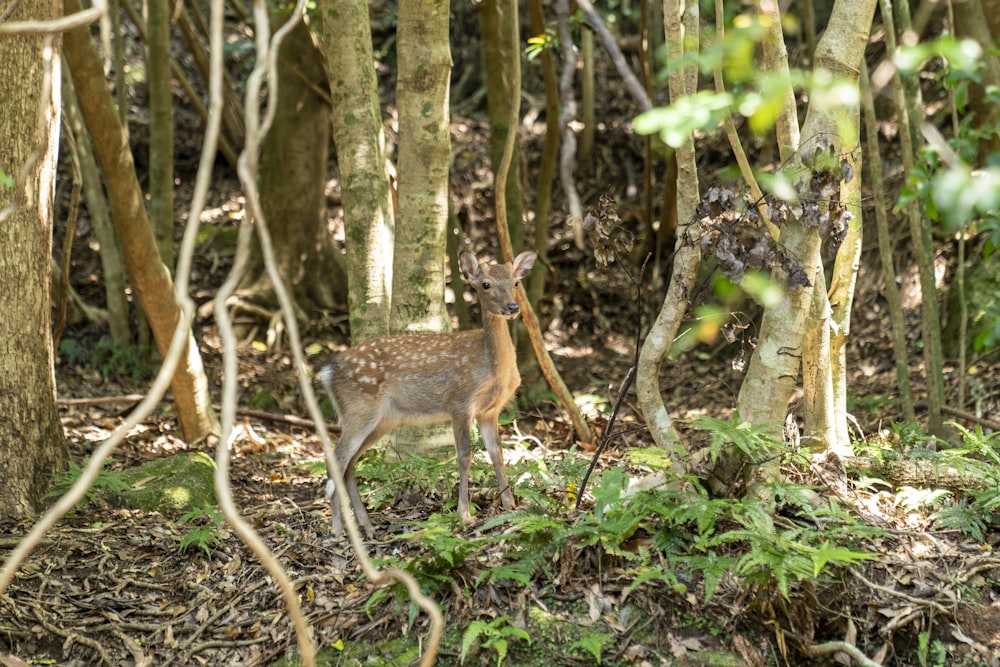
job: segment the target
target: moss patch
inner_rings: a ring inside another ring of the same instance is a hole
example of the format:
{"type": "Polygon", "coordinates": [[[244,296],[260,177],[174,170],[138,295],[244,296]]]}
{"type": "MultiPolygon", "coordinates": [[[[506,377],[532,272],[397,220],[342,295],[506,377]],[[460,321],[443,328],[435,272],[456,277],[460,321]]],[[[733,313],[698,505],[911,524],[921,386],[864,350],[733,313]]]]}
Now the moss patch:
{"type": "Polygon", "coordinates": [[[119,493],[110,500],[120,507],[159,512],[169,517],[176,517],[193,510],[213,506],[216,502],[214,493],[213,480],[215,465],[211,457],[201,452],[184,452],[152,461],[123,471],[119,474],[127,486],[126,490],[119,493]]]}

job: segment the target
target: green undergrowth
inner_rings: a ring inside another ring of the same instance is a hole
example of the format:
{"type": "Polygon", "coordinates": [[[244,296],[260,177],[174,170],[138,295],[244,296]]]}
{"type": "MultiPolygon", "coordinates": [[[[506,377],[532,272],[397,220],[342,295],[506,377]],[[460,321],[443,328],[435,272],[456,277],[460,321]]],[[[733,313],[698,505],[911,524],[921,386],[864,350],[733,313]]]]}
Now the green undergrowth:
{"type": "MultiPolygon", "coordinates": [[[[808,478],[808,461],[762,431],[730,421],[702,418],[693,427],[707,431],[709,461],[727,448],[740,448],[752,462],[780,461],[786,480],[759,484],[740,497],[713,497],[695,476],[677,478],[660,449],[629,449],[626,463],[594,474],[579,511],[575,503],[589,459],[574,452],[536,457],[522,450],[507,471],[518,500],[518,510],[486,518],[473,529],[463,529],[450,499],[456,474],[453,461],[406,460],[389,466],[370,458],[358,468],[362,492],[371,508],[385,507],[407,490],[441,503],[441,510],[413,523],[399,538],[409,544],[379,564],[407,569],[441,606],[447,620],[437,665],[633,665],[637,663],[687,665],[741,664],[726,648],[738,628],[724,610],[740,599],[749,616],[739,621],[744,631],[758,613],[762,633],[777,609],[790,608],[843,589],[846,569],[877,558],[886,545],[885,519],[872,519],[825,489],[787,480],[808,478]],[[702,643],[679,660],[674,652],[686,632],[702,643]],[[665,641],[664,627],[677,636],[665,641]]],[[[1000,525],[1000,435],[960,429],[962,446],[933,450],[925,433],[900,425],[886,441],[866,444],[863,453],[888,465],[902,456],[922,468],[939,467],[960,471],[971,484],[963,491],[901,487],[893,489],[895,504],[906,512],[921,511],[935,527],[957,530],[976,540],[1000,525]]],[[[363,610],[372,619],[390,614],[403,629],[404,636],[376,646],[341,638],[325,665],[407,665],[417,657],[418,611],[401,586],[379,589],[367,601],[363,610]]],[[[892,486],[879,478],[878,465],[852,480],[859,494],[892,486]]],[[[472,486],[490,493],[496,482],[488,463],[474,464],[472,486]]]]}

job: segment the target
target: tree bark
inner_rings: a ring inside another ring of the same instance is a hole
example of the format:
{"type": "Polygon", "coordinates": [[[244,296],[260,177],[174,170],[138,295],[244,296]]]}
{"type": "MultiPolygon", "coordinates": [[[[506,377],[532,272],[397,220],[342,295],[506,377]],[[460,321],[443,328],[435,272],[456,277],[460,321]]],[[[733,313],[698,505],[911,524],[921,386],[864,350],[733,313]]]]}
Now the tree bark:
{"type": "MultiPolygon", "coordinates": [[[[828,332],[819,332],[820,341],[804,341],[808,329],[830,326],[828,303],[822,304],[826,300],[820,237],[816,228],[805,228],[799,220],[792,220],[781,229],[780,241],[792,257],[797,257],[810,285],[787,290],[779,305],[764,312],[758,346],[754,352],[737,400],[740,418],[755,425],[773,425],[777,437],[785,420],[788,402],[795,387],[803,363],[810,363],[810,391],[832,391],[832,379],[829,375],[829,348],[821,341],[828,340],[828,332]],[[819,305],[813,302],[815,289],[824,289],[819,305]],[[807,327],[810,310],[814,313],[813,326],[807,327]]],[[[876,1],[850,2],[840,0],[835,4],[829,25],[818,45],[815,57],[815,69],[827,71],[835,77],[857,82],[876,1]]],[[[809,108],[802,129],[798,156],[790,166],[797,168],[805,151],[818,146],[831,147],[833,155],[841,155],[846,144],[848,151],[856,147],[858,138],[842,137],[840,129],[858,110],[844,108],[828,109],[812,103],[809,108]]],[[[834,417],[826,413],[822,415],[811,412],[811,424],[819,429],[827,444],[834,417]]],[[[811,410],[829,410],[834,403],[826,397],[812,394],[805,399],[811,410]]],[[[737,454],[735,466],[728,462],[725,469],[732,471],[745,468],[737,454]]],[[[778,472],[776,464],[764,471],[764,476],[776,476],[778,472]]],[[[774,280],[786,284],[787,277],[777,270],[774,280]]]]}
{"type": "Polygon", "coordinates": [[[170,51],[170,13],[169,0],[149,0],[148,7],[147,83],[149,98],[149,188],[150,200],[149,215],[162,262],[173,272],[174,261],[174,140],[173,95],[170,51]]]}
{"type": "MultiPolygon", "coordinates": [[[[677,201],[678,221],[672,274],[668,291],[660,310],[641,348],[636,377],[636,390],[638,402],[655,442],[670,453],[674,471],[682,475],[686,469],[686,452],[660,395],[659,374],[661,363],[669,351],[687,311],[701,259],[695,214],[700,198],[695,149],[692,136],[686,143],[676,149],[678,196],[677,201]]],[[[681,61],[689,49],[696,53],[699,47],[697,39],[699,18],[698,4],[694,1],[688,5],[682,0],[664,0],[663,7],[668,60],[681,61]]],[[[697,64],[674,69],[668,82],[671,101],[697,92],[697,64]]]]}
{"type": "MultiPolygon", "coordinates": [[[[514,8],[506,8],[505,0],[484,0],[480,5],[482,39],[484,56],[487,103],[490,125],[491,163],[495,172],[501,161],[508,133],[518,131],[518,127],[510,125],[510,100],[514,97],[510,78],[506,71],[506,64],[514,57],[520,57],[520,40],[514,37],[520,33],[514,22],[518,14],[514,8]]],[[[521,182],[521,152],[517,141],[515,143],[505,195],[505,201],[512,248],[522,248],[524,241],[523,194],[521,182]]]]}
{"type": "MultiPolygon", "coordinates": [[[[53,217],[54,181],[58,157],[60,93],[60,63],[57,37],[34,35],[5,35],[0,38],[0,98],[5,106],[0,118],[0,171],[18,180],[14,188],[0,186],[0,307],[4,313],[0,320],[0,517],[10,518],[34,515],[55,474],[61,472],[69,455],[56,403],[51,331],[50,270],[53,217]],[[46,68],[50,78],[45,85],[46,68]]],[[[49,0],[23,0],[9,18],[14,21],[55,19],[49,0]]]]}
{"type": "MultiPolygon", "coordinates": [[[[159,352],[165,356],[181,315],[174,293],[171,277],[161,260],[145,208],[130,149],[116,113],[101,61],[88,28],[84,27],[65,32],[63,50],[78,94],[81,111],[94,143],[100,165],[104,175],[110,203],[130,274],[140,303],[148,318],[159,352]]],[[[208,385],[199,350],[191,334],[172,381],[172,386],[182,434],[187,443],[196,443],[218,431],[217,421],[211,407],[208,385]]],[[[66,14],[81,11],[80,0],[65,0],[66,14]]]]}
{"type": "MultiPolygon", "coordinates": [[[[259,182],[262,209],[274,236],[277,269],[291,292],[299,312],[305,314],[346,303],[347,279],[341,254],[328,230],[325,188],[328,169],[331,130],[328,81],[321,52],[307,27],[300,22],[282,41],[278,62],[280,88],[274,120],[264,142],[261,158],[259,182]]],[[[275,308],[277,300],[255,238],[253,252],[238,295],[252,302],[275,308]]]]}
{"type": "Polygon", "coordinates": [[[394,220],[377,83],[374,67],[368,4],[362,0],[325,0],[320,3],[322,44],[330,77],[333,133],[340,171],[347,249],[348,294],[351,336],[354,343],[389,331],[392,284],[394,220]]]}
{"type": "MultiPolygon", "coordinates": [[[[449,87],[452,62],[449,39],[449,0],[412,0],[399,5],[397,31],[397,53],[398,73],[396,97],[399,117],[398,208],[394,257],[391,326],[392,333],[449,331],[450,321],[444,301],[446,251],[451,153],[449,122],[449,87]]],[[[463,290],[457,289],[459,299],[463,290]]]]}

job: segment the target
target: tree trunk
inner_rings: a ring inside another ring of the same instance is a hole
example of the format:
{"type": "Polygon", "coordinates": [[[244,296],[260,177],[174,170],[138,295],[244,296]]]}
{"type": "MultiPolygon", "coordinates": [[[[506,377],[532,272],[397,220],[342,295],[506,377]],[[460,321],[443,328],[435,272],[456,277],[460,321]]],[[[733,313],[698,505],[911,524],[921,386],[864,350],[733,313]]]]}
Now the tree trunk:
{"type": "MultiPolygon", "coordinates": [[[[940,322],[934,271],[934,250],[929,215],[912,200],[906,208],[913,252],[918,268],[921,292],[921,331],[923,347],[924,371],[927,393],[928,430],[935,436],[943,437],[947,436],[942,419],[942,408],[944,404],[943,365],[940,322]]],[[[915,76],[901,76],[897,73],[892,79],[900,130],[901,154],[905,173],[910,173],[917,155],[922,151],[923,140],[919,125],[923,114],[920,84],[915,76]]],[[[909,7],[907,2],[881,0],[882,14],[886,27],[886,39],[887,51],[892,54],[896,51],[897,35],[902,36],[911,30],[909,7]]]]}
{"type": "Polygon", "coordinates": [[[452,63],[449,40],[449,0],[413,0],[399,5],[397,32],[398,77],[396,98],[399,116],[398,207],[394,256],[391,331],[397,333],[418,331],[441,332],[451,329],[444,299],[446,250],[451,152],[449,121],[449,86],[452,63]]]}
{"type": "MultiPolygon", "coordinates": [[[[687,466],[686,452],[660,395],[659,374],[661,363],[668,353],[687,311],[689,299],[695,290],[694,285],[701,259],[695,214],[700,199],[695,147],[691,136],[684,145],[676,148],[678,196],[677,202],[678,224],[671,280],[663,304],[642,345],[636,376],[636,392],[639,405],[655,442],[670,453],[674,471],[683,476],[687,466]]],[[[680,62],[691,51],[696,53],[699,47],[697,39],[700,16],[697,3],[686,4],[683,0],[663,0],[664,22],[669,61],[680,62]]],[[[668,81],[671,101],[696,93],[698,88],[697,65],[690,65],[673,70],[668,81]]]]}
{"type": "MultiPolygon", "coordinates": [[[[449,88],[452,63],[449,39],[449,0],[412,0],[399,4],[397,30],[397,62],[398,72],[396,96],[399,117],[398,184],[398,208],[394,254],[391,329],[393,333],[426,332],[444,332],[450,330],[450,320],[444,300],[446,251],[449,202],[449,174],[451,159],[449,117],[449,88]]],[[[391,436],[394,443],[388,451],[445,459],[454,453],[452,428],[447,423],[422,426],[403,426],[391,436]]],[[[456,300],[463,298],[463,286],[454,273],[456,300]]]]}
{"type": "MultiPolygon", "coordinates": [[[[130,274],[141,306],[148,317],[160,354],[166,354],[181,316],[169,272],[160,259],[154,235],[147,216],[130,149],[114,108],[110,91],[103,72],[103,65],[88,27],[66,31],[64,39],[64,53],[78,94],[82,114],[92,137],[105,181],[112,210],[130,274]]],[[[218,430],[215,416],[212,412],[207,380],[198,348],[191,334],[171,383],[182,434],[187,442],[196,443],[218,430]]],[[[66,14],[82,10],[79,0],[65,0],[66,14]]]]}
{"type": "Polygon", "coordinates": [[[127,279],[124,260],[119,240],[116,236],[92,142],[81,115],[71,77],[67,68],[62,68],[63,98],[64,116],[68,127],[73,133],[80,159],[84,198],[92,227],[100,249],[103,284],[107,306],[108,325],[112,340],[122,349],[133,344],[129,305],[126,295],[127,279]]]}
{"type": "MultiPolygon", "coordinates": [[[[347,279],[341,254],[327,228],[325,188],[330,148],[331,127],[327,76],[323,64],[323,56],[307,27],[300,22],[282,42],[278,63],[280,89],[274,121],[265,139],[261,158],[259,183],[262,209],[274,236],[277,266],[301,313],[312,313],[323,308],[328,310],[346,301],[347,279]]],[[[277,301],[256,240],[255,247],[239,294],[241,298],[269,307],[276,307],[277,301]]]]}
{"type": "MultiPolygon", "coordinates": [[[[58,154],[60,94],[60,70],[58,37],[33,35],[5,35],[0,38],[0,96],[5,108],[0,117],[0,171],[19,180],[14,188],[0,186],[0,307],[4,311],[0,321],[0,517],[8,518],[35,515],[54,475],[64,468],[68,453],[56,403],[51,327],[50,279],[54,184],[58,154]],[[49,86],[43,84],[48,68],[49,86]]],[[[16,21],[56,19],[48,0],[23,0],[8,19],[16,21]]]]}
{"type": "MultiPolygon", "coordinates": [[[[505,72],[506,65],[520,50],[519,41],[514,38],[514,34],[519,34],[512,22],[516,20],[517,12],[505,7],[505,0],[483,0],[480,6],[481,25],[488,113],[490,123],[491,163],[495,172],[502,158],[505,143],[509,132],[517,132],[518,128],[510,126],[510,100],[514,98],[509,77],[505,72]]],[[[524,232],[521,178],[521,151],[516,141],[508,175],[505,199],[512,248],[522,248],[524,241],[524,232]]]]}
{"type": "MultiPolygon", "coordinates": [[[[547,247],[549,232],[549,221],[552,193],[552,185],[559,155],[559,121],[560,103],[555,62],[551,49],[545,49],[539,58],[544,81],[546,134],[538,170],[538,180],[536,186],[534,204],[534,247],[539,256],[529,277],[527,292],[529,300],[536,309],[545,289],[545,274],[548,263],[547,247]]],[[[546,27],[541,0],[529,0],[531,31],[537,35],[544,34],[546,27]]]]}
{"type": "MultiPolygon", "coordinates": [[[[806,402],[811,411],[807,432],[813,427],[819,428],[826,445],[835,418],[828,413],[833,405],[828,342],[829,332],[819,332],[820,339],[805,341],[807,329],[831,326],[825,291],[820,237],[817,229],[804,227],[801,221],[793,219],[782,228],[780,242],[799,262],[810,285],[787,290],[778,306],[764,311],[758,346],[754,352],[737,400],[740,418],[755,425],[772,425],[778,436],[785,419],[789,400],[796,385],[801,365],[808,364],[809,392],[806,402]],[[815,289],[822,289],[824,293],[816,296],[818,303],[813,302],[815,289]],[[831,396],[817,395],[816,391],[831,392],[831,396]],[[811,311],[813,326],[807,326],[811,311]]],[[[814,69],[827,71],[834,76],[857,82],[876,0],[853,2],[841,0],[835,4],[829,25],[817,47],[814,69]]],[[[817,146],[831,146],[833,155],[857,147],[857,135],[842,137],[839,129],[858,111],[842,108],[833,110],[811,104],[801,131],[802,143],[792,166],[798,166],[805,151],[817,146]]],[[[745,469],[739,454],[724,467],[729,471],[745,469]]],[[[765,476],[776,476],[778,472],[776,463],[765,471],[765,476]]],[[[777,270],[775,280],[786,284],[787,277],[777,270]]],[[[719,478],[728,479],[728,473],[717,471],[719,478]]]]}
{"type": "Polygon", "coordinates": [[[149,0],[148,7],[147,83],[149,99],[149,190],[150,198],[149,215],[162,262],[173,272],[174,262],[174,143],[172,83],[170,48],[170,13],[169,0],[149,0]]]}
{"type": "Polygon", "coordinates": [[[321,39],[330,78],[333,134],[339,164],[345,225],[351,338],[356,342],[388,332],[392,291],[394,216],[390,192],[377,82],[374,67],[368,4],[362,0],[324,0],[320,3],[321,23],[321,39]]]}

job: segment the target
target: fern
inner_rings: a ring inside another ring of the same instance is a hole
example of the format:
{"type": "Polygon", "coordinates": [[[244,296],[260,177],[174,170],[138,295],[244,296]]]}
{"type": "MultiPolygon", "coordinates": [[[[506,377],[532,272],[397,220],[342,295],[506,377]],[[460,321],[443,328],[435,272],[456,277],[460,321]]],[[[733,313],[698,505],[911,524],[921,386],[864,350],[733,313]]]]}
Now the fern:
{"type": "MultiPolygon", "coordinates": [[[[78,508],[94,503],[100,496],[117,496],[129,488],[128,484],[123,478],[120,472],[103,469],[99,471],[94,482],[77,504],[78,508]]],[[[72,461],[68,462],[67,471],[55,478],[52,489],[45,495],[45,499],[61,497],[77,482],[82,475],[85,468],[89,465],[90,457],[86,457],[81,467],[72,461]]],[[[114,463],[114,459],[105,459],[103,466],[107,466],[114,463]]]]}
{"type": "Polygon", "coordinates": [[[935,522],[944,529],[957,530],[979,542],[985,541],[989,526],[980,513],[977,508],[970,507],[968,498],[962,498],[945,505],[933,515],[935,522]]]}
{"type": "Polygon", "coordinates": [[[460,662],[464,664],[467,656],[474,643],[478,640],[482,648],[495,650],[497,656],[497,667],[501,667],[507,656],[509,638],[515,638],[524,640],[530,644],[532,638],[525,630],[509,624],[510,616],[501,616],[489,622],[478,620],[472,621],[463,634],[461,647],[460,662]]]}

